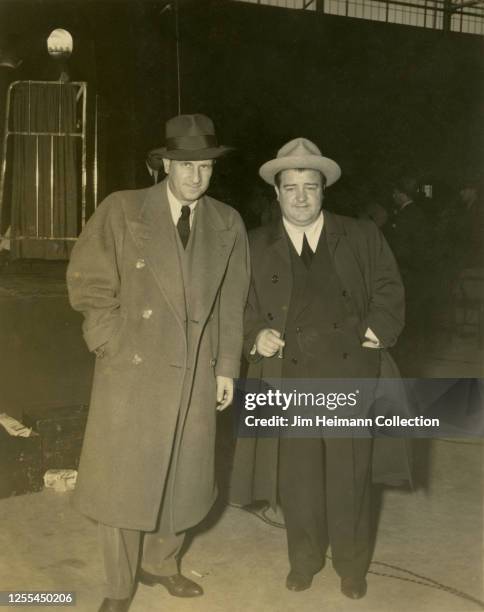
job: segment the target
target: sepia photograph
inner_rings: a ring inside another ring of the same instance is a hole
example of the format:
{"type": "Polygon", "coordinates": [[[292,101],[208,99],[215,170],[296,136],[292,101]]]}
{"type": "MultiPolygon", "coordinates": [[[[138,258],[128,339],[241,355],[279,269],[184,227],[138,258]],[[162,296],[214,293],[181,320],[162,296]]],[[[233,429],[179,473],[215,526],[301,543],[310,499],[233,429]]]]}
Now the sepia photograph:
{"type": "Polygon", "coordinates": [[[72,609],[81,612],[470,612],[484,608],[484,0],[0,0],[0,587],[0,608],[72,609]]]}

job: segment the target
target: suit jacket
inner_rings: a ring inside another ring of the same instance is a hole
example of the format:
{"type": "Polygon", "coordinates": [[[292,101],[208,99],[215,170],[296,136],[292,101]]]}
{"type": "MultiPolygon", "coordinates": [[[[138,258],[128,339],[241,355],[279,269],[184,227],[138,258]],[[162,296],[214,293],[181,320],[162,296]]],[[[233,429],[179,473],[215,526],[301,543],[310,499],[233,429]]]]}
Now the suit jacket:
{"type": "MultiPolygon", "coordinates": [[[[324,210],[324,223],[330,255],[340,282],[349,317],[354,317],[362,342],[368,326],[375,333],[384,349],[380,351],[382,369],[390,369],[394,376],[396,367],[386,349],[394,345],[404,325],[404,290],[395,260],[384,238],[373,222],[344,217],[324,210]]],[[[282,361],[275,356],[270,358],[251,357],[250,352],[259,331],[265,328],[273,328],[284,333],[292,288],[292,276],[288,238],[281,221],[272,225],[258,228],[249,234],[251,259],[254,263],[244,326],[244,350],[249,362],[247,377],[251,379],[281,379],[282,361]]],[[[277,505],[278,438],[238,438],[236,447],[231,492],[232,503],[244,505],[256,500],[265,499],[277,505]]],[[[398,473],[384,474],[379,470],[379,478],[383,480],[408,479],[408,458],[402,453],[403,465],[397,466],[398,473]]]]}
{"type": "MultiPolygon", "coordinates": [[[[348,304],[348,312],[357,317],[361,340],[368,326],[375,333],[383,347],[387,348],[394,345],[403,327],[404,321],[404,290],[394,257],[381,233],[373,222],[350,218],[324,211],[324,224],[330,256],[343,289],[342,297],[348,304]]],[[[253,230],[250,234],[250,248],[252,260],[258,264],[253,267],[251,285],[244,323],[245,353],[247,356],[260,329],[268,327],[284,331],[292,288],[292,275],[288,239],[281,220],[274,224],[253,230]]],[[[268,366],[274,360],[266,360],[264,367],[274,369],[278,364],[268,366]]],[[[280,372],[274,372],[273,376],[277,377],[280,372]]]]}
{"type": "Polygon", "coordinates": [[[242,321],[249,280],[248,246],[243,223],[235,210],[207,196],[198,201],[194,226],[192,281],[186,291],[187,311],[175,228],[169,208],[165,182],[148,189],[118,192],[106,198],[86,225],[74,248],[68,270],[68,288],[72,306],[84,315],[83,335],[90,350],[106,343],[105,355],[96,362],[90,410],[74,503],[83,513],[105,524],[132,529],[150,530],[155,527],[163,496],[162,523],[175,533],[201,521],[213,502],[216,491],[214,479],[214,452],[216,401],[215,376],[237,377],[239,370],[242,341],[242,321]]]}

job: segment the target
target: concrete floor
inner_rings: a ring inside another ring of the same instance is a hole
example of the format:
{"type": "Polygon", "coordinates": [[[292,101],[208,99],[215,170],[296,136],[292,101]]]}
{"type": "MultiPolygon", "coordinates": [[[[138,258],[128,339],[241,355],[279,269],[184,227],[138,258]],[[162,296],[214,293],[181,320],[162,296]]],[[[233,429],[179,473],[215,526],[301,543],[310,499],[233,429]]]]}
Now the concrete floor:
{"type": "MultiPolygon", "coordinates": [[[[385,488],[376,498],[379,503],[379,521],[373,561],[368,578],[368,594],[363,600],[352,602],[340,594],[339,581],[329,562],[324,570],[316,576],[311,589],[301,593],[287,592],[284,583],[288,568],[284,530],[270,525],[244,510],[219,504],[209,518],[198,530],[183,559],[183,573],[203,585],[205,596],[194,600],[175,599],[160,587],[139,587],[129,612],[152,612],[164,610],[171,612],[270,612],[315,611],[456,612],[484,609],[482,564],[483,486],[483,440],[447,440],[419,441],[417,452],[425,459],[428,485],[413,492],[385,488]]],[[[97,545],[95,525],[75,512],[69,505],[69,493],[44,492],[0,500],[0,590],[71,590],[77,593],[76,611],[95,612],[102,598],[103,571],[97,545]]],[[[460,368],[468,376],[482,376],[482,355],[472,339],[453,338],[445,351],[426,360],[426,376],[459,376],[460,368]]]]}

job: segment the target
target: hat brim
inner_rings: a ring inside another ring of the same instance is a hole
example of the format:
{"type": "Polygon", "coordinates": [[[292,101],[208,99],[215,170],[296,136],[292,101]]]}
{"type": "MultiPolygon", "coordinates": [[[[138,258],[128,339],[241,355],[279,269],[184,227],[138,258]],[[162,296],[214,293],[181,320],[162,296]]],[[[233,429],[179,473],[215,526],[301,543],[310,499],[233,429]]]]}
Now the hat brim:
{"type": "Polygon", "coordinates": [[[215,159],[224,155],[234,150],[232,147],[220,146],[219,147],[193,150],[178,149],[168,150],[164,147],[154,149],[149,152],[161,154],[164,158],[173,160],[184,161],[198,161],[210,159],[215,159]]]}
{"type": "Polygon", "coordinates": [[[341,177],[341,168],[336,162],[329,158],[315,155],[308,155],[306,156],[290,156],[273,159],[265,163],[260,167],[259,172],[261,178],[269,184],[274,185],[274,179],[277,173],[283,170],[292,169],[310,169],[320,171],[326,178],[326,187],[333,184],[341,177]]]}

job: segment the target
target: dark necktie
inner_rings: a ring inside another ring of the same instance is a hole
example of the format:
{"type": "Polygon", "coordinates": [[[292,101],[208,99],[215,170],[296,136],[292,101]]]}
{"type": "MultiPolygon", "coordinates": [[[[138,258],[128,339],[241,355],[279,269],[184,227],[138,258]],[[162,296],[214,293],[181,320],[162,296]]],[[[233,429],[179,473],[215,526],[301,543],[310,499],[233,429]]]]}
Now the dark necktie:
{"type": "Polygon", "coordinates": [[[178,221],[177,226],[178,231],[182,244],[185,249],[188,242],[190,232],[190,225],[189,220],[191,211],[189,205],[184,205],[181,209],[181,215],[178,221]]]}
{"type": "Polygon", "coordinates": [[[305,233],[304,233],[302,249],[300,256],[306,268],[308,269],[310,268],[314,253],[311,249],[309,244],[305,233]]]}

